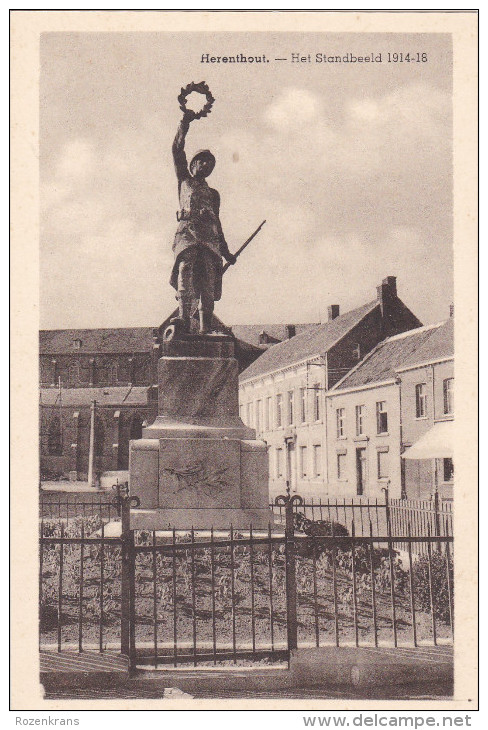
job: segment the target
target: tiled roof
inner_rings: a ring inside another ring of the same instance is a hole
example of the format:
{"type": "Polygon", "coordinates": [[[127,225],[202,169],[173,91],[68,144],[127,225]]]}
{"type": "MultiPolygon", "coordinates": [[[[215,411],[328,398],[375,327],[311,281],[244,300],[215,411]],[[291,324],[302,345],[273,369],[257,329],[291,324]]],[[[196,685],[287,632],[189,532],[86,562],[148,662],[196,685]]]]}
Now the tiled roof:
{"type": "MultiPolygon", "coordinates": [[[[287,324],[257,324],[255,325],[232,325],[231,329],[236,338],[253,345],[258,346],[266,346],[267,343],[260,343],[259,339],[262,332],[269,336],[271,341],[268,345],[274,343],[280,342],[288,339],[287,328],[287,324]]],[[[296,334],[299,334],[311,327],[316,326],[312,323],[294,324],[296,334]]]]}
{"type": "Polygon", "coordinates": [[[436,334],[443,324],[438,324],[419,328],[386,339],[377,345],[347,376],[334,386],[333,391],[346,389],[385,381],[395,378],[397,369],[411,359],[418,361],[418,354],[436,334]]]}
{"type": "MultiPolygon", "coordinates": [[[[125,406],[148,405],[150,388],[141,386],[133,387],[124,387],[88,388],[67,388],[61,390],[61,401],[63,406],[89,406],[94,399],[99,406],[125,406]]],[[[42,388],[40,391],[40,401],[41,405],[60,405],[59,400],[59,390],[56,388],[42,388]]]]}
{"type": "Polygon", "coordinates": [[[363,318],[378,306],[377,299],[369,303],[350,311],[324,324],[311,325],[304,331],[292,338],[272,346],[241,374],[240,380],[244,381],[282,368],[326,352],[332,346],[363,319],[363,318]]]}
{"type": "Polygon", "coordinates": [[[418,350],[405,360],[400,367],[421,364],[442,358],[454,356],[454,319],[450,318],[436,329],[418,350]]]}
{"type": "Polygon", "coordinates": [[[74,352],[74,340],[81,340],[81,346],[78,352],[83,353],[116,353],[121,352],[130,353],[151,351],[153,347],[153,327],[134,327],[128,328],[46,330],[40,330],[40,354],[65,354],[74,352]]]}

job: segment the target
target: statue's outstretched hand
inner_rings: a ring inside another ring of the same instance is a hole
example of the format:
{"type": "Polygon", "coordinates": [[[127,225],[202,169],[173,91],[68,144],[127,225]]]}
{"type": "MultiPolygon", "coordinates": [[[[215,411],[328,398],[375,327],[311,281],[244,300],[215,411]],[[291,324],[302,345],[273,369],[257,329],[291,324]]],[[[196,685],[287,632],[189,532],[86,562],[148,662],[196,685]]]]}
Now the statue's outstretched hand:
{"type": "Polygon", "coordinates": [[[228,252],[225,257],[227,262],[231,265],[234,265],[236,262],[237,258],[236,256],[229,252],[228,252]]]}
{"type": "Polygon", "coordinates": [[[189,109],[185,109],[183,115],[183,120],[188,123],[188,124],[196,119],[196,114],[193,110],[189,109]]]}

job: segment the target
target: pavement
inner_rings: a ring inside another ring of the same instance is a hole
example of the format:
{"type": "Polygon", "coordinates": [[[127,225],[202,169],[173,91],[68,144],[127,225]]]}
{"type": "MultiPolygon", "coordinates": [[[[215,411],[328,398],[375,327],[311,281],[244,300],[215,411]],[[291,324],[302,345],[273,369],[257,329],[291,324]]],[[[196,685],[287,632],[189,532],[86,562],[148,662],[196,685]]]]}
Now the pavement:
{"type": "Polygon", "coordinates": [[[177,667],[161,666],[157,669],[140,666],[130,676],[126,658],[114,653],[41,651],[41,682],[44,687],[46,699],[210,699],[214,698],[257,699],[451,699],[453,694],[453,651],[451,646],[394,649],[382,648],[329,647],[297,650],[290,655],[290,666],[263,666],[177,667]]]}

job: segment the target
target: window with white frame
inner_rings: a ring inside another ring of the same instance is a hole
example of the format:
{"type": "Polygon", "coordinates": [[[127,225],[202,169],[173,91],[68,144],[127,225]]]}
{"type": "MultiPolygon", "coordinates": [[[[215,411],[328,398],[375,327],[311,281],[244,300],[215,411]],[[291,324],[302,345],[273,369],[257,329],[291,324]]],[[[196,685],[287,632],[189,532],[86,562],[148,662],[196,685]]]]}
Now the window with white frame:
{"type": "Polygon", "coordinates": [[[377,455],[377,465],[378,479],[386,479],[390,476],[389,471],[389,452],[385,450],[378,450],[377,455]]]}
{"type": "Polygon", "coordinates": [[[313,473],[314,477],[320,477],[322,470],[322,449],[320,444],[315,444],[313,447],[313,473]]]}
{"type": "Polygon", "coordinates": [[[247,403],[247,425],[252,428],[253,422],[253,404],[251,401],[247,403]]]}
{"type": "Polygon", "coordinates": [[[272,397],[268,396],[266,399],[265,425],[265,430],[268,431],[272,429],[272,422],[273,424],[272,415],[272,397]]]}
{"type": "Polygon", "coordinates": [[[444,414],[452,414],[454,411],[454,378],[448,378],[443,381],[443,392],[444,410],[444,414]]]}
{"type": "Polygon", "coordinates": [[[276,476],[278,479],[283,477],[283,468],[284,464],[283,453],[283,449],[281,448],[277,448],[276,451],[276,476]]]}
{"type": "Polygon", "coordinates": [[[338,480],[346,480],[346,453],[337,453],[337,476],[338,480]]]}
{"type": "Polygon", "coordinates": [[[356,435],[359,436],[364,435],[365,419],[365,409],[366,411],[365,405],[357,405],[355,411],[356,409],[356,435]]]}
{"type": "Polygon", "coordinates": [[[283,395],[280,393],[276,395],[276,427],[281,427],[283,424],[283,395]]]}
{"type": "Polygon", "coordinates": [[[454,467],[452,458],[445,458],[441,461],[443,461],[443,481],[448,482],[453,481],[454,477],[454,467]]]}
{"type": "Polygon", "coordinates": [[[388,422],[387,401],[381,401],[376,403],[377,433],[377,434],[388,433],[388,422]]]}
{"type": "Polygon", "coordinates": [[[288,420],[288,424],[293,426],[294,422],[294,391],[288,391],[287,396],[287,402],[288,420]]]}
{"type": "Polygon", "coordinates": [[[300,469],[300,473],[302,478],[307,478],[307,446],[300,446],[299,449],[300,469]]]}
{"type": "Polygon", "coordinates": [[[313,390],[313,406],[314,420],[319,421],[321,416],[320,401],[320,396],[321,392],[319,383],[315,383],[313,390]]]}
{"type": "Polygon", "coordinates": [[[425,418],[427,415],[427,387],[426,383],[420,383],[415,386],[416,406],[416,418],[425,418]]]}
{"type": "Polygon", "coordinates": [[[300,419],[302,423],[305,423],[307,419],[307,410],[306,406],[307,398],[307,391],[305,387],[300,387],[300,419]]]}
{"type": "Polygon", "coordinates": [[[255,427],[258,434],[261,432],[262,424],[262,400],[258,399],[256,402],[255,423],[255,427]]]}
{"type": "Polygon", "coordinates": [[[345,438],[345,408],[337,408],[336,411],[336,424],[337,438],[345,438]]]}

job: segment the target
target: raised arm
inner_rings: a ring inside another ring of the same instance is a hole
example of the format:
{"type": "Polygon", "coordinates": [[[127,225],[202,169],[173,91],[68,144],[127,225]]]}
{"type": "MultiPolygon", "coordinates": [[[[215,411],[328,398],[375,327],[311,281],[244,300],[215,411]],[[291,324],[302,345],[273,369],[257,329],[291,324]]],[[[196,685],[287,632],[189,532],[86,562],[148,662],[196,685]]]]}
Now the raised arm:
{"type": "Polygon", "coordinates": [[[185,114],[179,124],[172,148],[174,164],[179,186],[190,175],[185,151],[184,147],[186,135],[189,129],[191,118],[190,114],[185,114]]]}

